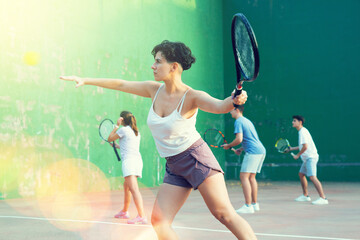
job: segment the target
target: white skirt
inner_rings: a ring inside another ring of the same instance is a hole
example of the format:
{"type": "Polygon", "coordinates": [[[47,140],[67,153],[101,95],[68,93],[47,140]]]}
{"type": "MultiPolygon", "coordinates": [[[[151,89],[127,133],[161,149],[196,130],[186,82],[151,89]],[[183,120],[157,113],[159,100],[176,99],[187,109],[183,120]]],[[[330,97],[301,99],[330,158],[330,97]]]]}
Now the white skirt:
{"type": "Polygon", "coordinates": [[[132,156],[128,156],[123,158],[122,159],[122,167],[123,177],[125,177],[133,175],[137,176],[141,178],[142,176],[143,162],[141,156],[139,157],[132,156]]]}

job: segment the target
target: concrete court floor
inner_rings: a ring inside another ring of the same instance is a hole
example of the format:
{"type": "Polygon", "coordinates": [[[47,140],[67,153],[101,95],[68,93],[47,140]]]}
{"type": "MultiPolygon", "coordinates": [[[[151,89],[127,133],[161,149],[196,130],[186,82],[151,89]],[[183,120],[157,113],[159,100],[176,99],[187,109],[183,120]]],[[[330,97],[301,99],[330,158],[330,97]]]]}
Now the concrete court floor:
{"type": "MultiPolygon", "coordinates": [[[[116,240],[148,240],[157,239],[154,231],[150,225],[128,225],[126,221],[113,218],[114,214],[122,207],[123,194],[121,190],[111,192],[106,194],[102,193],[88,196],[84,202],[84,198],[74,198],[70,201],[55,205],[54,202],[40,202],[33,199],[22,199],[0,200],[0,240],[6,240],[41,239],[68,240],[116,240]],[[92,215],[87,211],[92,211],[92,215]]],[[[323,188],[329,200],[329,205],[321,206],[315,206],[308,202],[295,202],[294,199],[302,192],[299,182],[259,182],[259,192],[258,197],[261,210],[254,214],[242,215],[252,226],[259,240],[285,240],[312,239],[337,240],[360,239],[360,183],[339,183],[323,182],[323,188]]],[[[193,240],[227,240],[236,239],[226,228],[211,215],[198,191],[193,191],[185,204],[176,217],[173,226],[180,239],[193,240]]],[[[238,208],[243,205],[243,197],[240,183],[236,181],[228,181],[227,186],[234,208],[238,208]]],[[[158,188],[141,188],[146,214],[151,217],[152,207],[158,188]]],[[[313,201],[318,197],[313,185],[309,182],[309,191],[313,201]]],[[[130,207],[131,217],[137,216],[133,201],[130,207]]]]}

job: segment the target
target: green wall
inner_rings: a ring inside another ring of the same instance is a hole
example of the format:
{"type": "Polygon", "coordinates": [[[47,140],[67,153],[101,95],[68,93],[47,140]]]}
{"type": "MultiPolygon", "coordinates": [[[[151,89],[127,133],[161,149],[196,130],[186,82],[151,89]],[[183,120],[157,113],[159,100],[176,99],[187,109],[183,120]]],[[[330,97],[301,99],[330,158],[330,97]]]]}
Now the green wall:
{"type": "MultiPolygon", "coordinates": [[[[192,49],[197,61],[190,70],[184,73],[183,81],[194,88],[203,90],[218,98],[223,98],[223,86],[218,84],[223,78],[222,2],[217,0],[173,0],[169,1],[153,0],[116,0],[96,1],[74,0],[54,1],[37,0],[27,1],[16,0],[12,1],[0,0],[0,102],[0,198],[25,197],[32,197],[41,192],[45,195],[44,185],[53,185],[57,180],[59,190],[68,188],[73,178],[67,175],[70,169],[78,170],[87,167],[96,169],[96,175],[91,170],[87,177],[94,178],[106,178],[109,183],[92,190],[118,189],[121,182],[121,164],[116,161],[111,147],[101,141],[98,134],[98,125],[103,118],[117,119],[121,110],[131,110],[136,117],[142,137],[141,150],[144,162],[143,177],[140,181],[143,186],[156,186],[162,182],[164,171],[164,159],[160,159],[145,120],[152,100],[114,91],[88,86],[76,89],[73,83],[58,80],[60,75],[75,75],[87,77],[120,78],[136,81],[151,80],[153,76],[150,68],[153,63],[152,48],[163,40],[183,41],[192,49]],[[35,51],[41,59],[35,66],[26,65],[22,57],[29,51],[35,51]],[[51,170],[58,167],[58,180],[52,174],[51,170]]],[[[224,116],[200,112],[197,127],[202,134],[209,125],[224,129],[224,116]]],[[[215,153],[222,165],[225,160],[224,151],[215,153]]]]}
{"type": "MultiPolygon", "coordinates": [[[[111,148],[99,139],[97,127],[103,118],[117,119],[120,110],[130,110],[136,115],[142,136],[141,151],[144,161],[143,177],[139,182],[144,188],[161,184],[164,171],[164,160],[158,156],[154,143],[146,123],[150,100],[114,91],[88,86],[76,89],[72,83],[59,81],[58,77],[62,75],[76,75],[90,77],[121,78],[136,81],[151,80],[153,58],[150,53],[153,46],[165,39],[185,42],[193,51],[198,60],[192,68],[184,73],[183,81],[196,89],[207,91],[213,96],[219,98],[229,95],[234,86],[235,73],[230,38],[230,24],[233,13],[242,12],[249,17],[256,34],[260,49],[261,65],[258,80],[244,85],[249,95],[245,113],[254,123],[261,139],[267,149],[267,156],[263,170],[259,178],[269,180],[297,180],[298,164],[288,156],[279,154],[273,148],[275,140],[280,137],[287,137],[293,145],[297,143],[297,131],[291,128],[291,115],[302,114],[307,119],[306,126],[312,134],[320,154],[319,178],[323,180],[340,181],[359,181],[360,164],[356,151],[360,133],[357,121],[359,117],[359,98],[357,93],[360,83],[357,71],[360,52],[360,18],[358,14],[360,2],[356,0],[336,1],[311,1],[177,0],[163,0],[51,1],[40,0],[24,1],[18,0],[10,1],[0,0],[0,198],[45,196],[57,191],[100,191],[118,189],[121,184],[121,165],[115,159],[111,148]],[[41,60],[33,66],[27,65],[23,58],[26,52],[36,52],[41,60]],[[93,188],[84,187],[83,182],[88,182],[93,188]],[[224,85],[218,83],[225,79],[224,85]]],[[[231,140],[234,120],[228,115],[216,115],[199,112],[197,128],[202,134],[208,127],[215,127],[225,131],[231,140]]],[[[236,163],[242,160],[232,154],[219,149],[214,151],[221,165],[227,169],[226,178],[238,178],[238,168],[226,167],[225,163],[236,163]]]]}
{"type": "MultiPolygon", "coordinates": [[[[247,16],[256,34],[260,53],[260,73],[256,81],[244,84],[244,88],[248,91],[249,97],[245,110],[245,115],[253,121],[260,137],[267,150],[267,155],[264,168],[259,177],[263,179],[282,180],[298,180],[297,173],[300,165],[288,155],[280,155],[274,148],[275,140],[281,137],[289,139],[292,145],[297,145],[297,131],[291,127],[292,116],[298,114],[303,115],[306,120],[305,125],[311,133],[319,152],[320,158],[318,166],[318,173],[319,179],[331,181],[360,181],[360,162],[356,151],[359,147],[359,141],[360,129],[358,123],[360,116],[360,102],[358,91],[360,87],[360,79],[358,74],[360,50],[360,1],[356,0],[337,1],[333,0],[310,1],[312,0],[298,1],[283,0],[267,1],[224,0],[224,57],[225,91],[230,91],[234,85],[232,81],[235,77],[234,64],[230,39],[230,25],[233,14],[240,11],[247,16]]],[[[231,135],[233,131],[233,121],[228,115],[226,119],[227,134],[231,135]]],[[[228,174],[227,178],[238,178],[238,173],[233,168],[228,174]]],[[[236,162],[240,160],[229,152],[227,158],[229,162],[236,162]]]]}

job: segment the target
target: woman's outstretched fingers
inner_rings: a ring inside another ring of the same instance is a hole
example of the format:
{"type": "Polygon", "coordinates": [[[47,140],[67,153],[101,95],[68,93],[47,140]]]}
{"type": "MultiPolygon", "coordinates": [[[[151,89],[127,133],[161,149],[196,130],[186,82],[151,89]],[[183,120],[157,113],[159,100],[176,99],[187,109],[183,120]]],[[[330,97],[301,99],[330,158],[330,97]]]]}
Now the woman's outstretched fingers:
{"type": "Polygon", "coordinates": [[[63,80],[68,81],[72,81],[76,82],[76,88],[84,85],[84,80],[82,78],[75,76],[60,76],[60,79],[63,80]]]}

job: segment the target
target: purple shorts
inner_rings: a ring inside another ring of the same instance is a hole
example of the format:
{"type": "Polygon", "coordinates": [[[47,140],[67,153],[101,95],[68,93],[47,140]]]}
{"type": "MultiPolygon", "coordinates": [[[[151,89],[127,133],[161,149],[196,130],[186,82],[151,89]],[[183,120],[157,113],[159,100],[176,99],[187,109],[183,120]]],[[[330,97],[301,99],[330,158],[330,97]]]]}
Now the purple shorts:
{"type": "Polygon", "coordinates": [[[188,188],[193,188],[196,190],[201,183],[207,178],[212,169],[219,172],[224,173],[215,157],[207,144],[201,138],[188,148],[188,149],[181,153],[170,157],[166,157],[166,170],[163,182],[169,184],[183,187],[188,188]]]}

